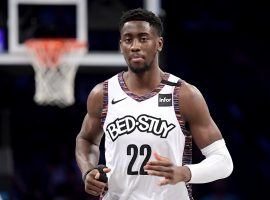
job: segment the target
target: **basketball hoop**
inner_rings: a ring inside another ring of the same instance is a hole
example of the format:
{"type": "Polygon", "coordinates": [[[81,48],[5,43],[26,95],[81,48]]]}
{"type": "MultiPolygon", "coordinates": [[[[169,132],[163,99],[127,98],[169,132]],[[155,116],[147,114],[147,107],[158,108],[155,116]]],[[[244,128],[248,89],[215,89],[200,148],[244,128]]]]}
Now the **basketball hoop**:
{"type": "Polygon", "coordinates": [[[60,107],[64,107],[72,105],[75,101],[74,94],[74,85],[75,77],[78,67],[79,61],[81,57],[84,53],[86,49],[86,45],[82,42],[80,42],[74,39],[30,39],[25,43],[28,50],[30,51],[32,59],[34,71],[35,71],[35,81],[36,87],[35,91],[34,100],[40,105],[56,105],[60,107]]]}

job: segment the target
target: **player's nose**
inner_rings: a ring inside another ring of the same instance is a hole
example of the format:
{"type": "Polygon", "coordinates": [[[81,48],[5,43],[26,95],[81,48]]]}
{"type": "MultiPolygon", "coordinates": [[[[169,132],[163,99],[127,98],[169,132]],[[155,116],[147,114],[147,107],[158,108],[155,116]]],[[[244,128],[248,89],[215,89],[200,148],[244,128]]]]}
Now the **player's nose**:
{"type": "Polygon", "coordinates": [[[136,52],[134,51],[139,51],[141,49],[141,45],[139,41],[135,39],[134,39],[131,45],[131,51],[136,52]]]}

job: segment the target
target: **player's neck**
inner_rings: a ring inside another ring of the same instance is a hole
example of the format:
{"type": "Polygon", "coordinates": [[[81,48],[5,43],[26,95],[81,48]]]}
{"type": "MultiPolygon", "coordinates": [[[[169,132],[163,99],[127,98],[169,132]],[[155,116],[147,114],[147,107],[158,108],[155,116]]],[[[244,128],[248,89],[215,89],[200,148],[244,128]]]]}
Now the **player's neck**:
{"type": "Polygon", "coordinates": [[[159,67],[156,67],[152,69],[144,72],[142,73],[135,73],[129,70],[128,72],[124,73],[124,79],[125,83],[130,91],[135,94],[141,96],[142,96],[154,90],[160,83],[164,74],[159,67]]]}

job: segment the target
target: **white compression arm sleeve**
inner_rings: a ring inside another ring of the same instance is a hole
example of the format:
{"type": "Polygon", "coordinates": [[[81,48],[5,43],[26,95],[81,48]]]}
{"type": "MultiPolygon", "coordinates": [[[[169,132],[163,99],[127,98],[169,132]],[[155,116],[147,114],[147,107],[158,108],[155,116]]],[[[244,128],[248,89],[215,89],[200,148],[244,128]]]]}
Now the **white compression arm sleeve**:
{"type": "Polygon", "coordinates": [[[206,183],[214,181],[220,179],[228,177],[232,172],[233,170],[233,163],[229,152],[226,146],[224,139],[220,139],[220,140],[214,142],[201,150],[202,154],[206,157],[204,160],[197,164],[184,165],[186,166],[190,169],[191,173],[191,178],[189,182],[187,183],[206,183]]]}

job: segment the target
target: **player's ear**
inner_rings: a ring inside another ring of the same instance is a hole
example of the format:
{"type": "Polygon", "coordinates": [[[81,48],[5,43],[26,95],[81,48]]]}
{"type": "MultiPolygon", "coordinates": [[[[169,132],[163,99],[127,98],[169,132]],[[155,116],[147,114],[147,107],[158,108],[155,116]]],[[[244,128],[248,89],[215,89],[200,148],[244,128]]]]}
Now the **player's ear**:
{"type": "Polygon", "coordinates": [[[160,53],[162,51],[163,47],[163,37],[159,37],[158,44],[158,48],[157,49],[160,53]]]}

